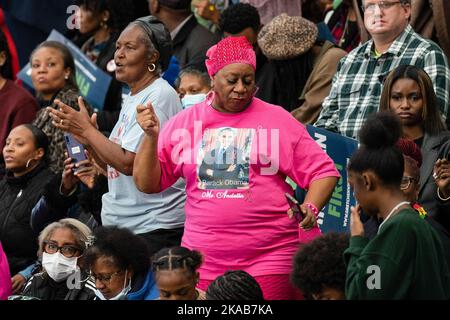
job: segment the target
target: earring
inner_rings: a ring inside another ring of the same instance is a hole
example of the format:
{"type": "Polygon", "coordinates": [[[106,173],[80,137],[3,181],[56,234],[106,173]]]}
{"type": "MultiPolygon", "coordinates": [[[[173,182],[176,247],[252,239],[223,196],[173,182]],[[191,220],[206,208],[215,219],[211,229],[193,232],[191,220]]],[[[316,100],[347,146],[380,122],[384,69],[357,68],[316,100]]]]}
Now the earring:
{"type": "Polygon", "coordinates": [[[148,67],[148,71],[150,72],[154,72],[156,69],[156,65],[153,63],[151,63],[148,67]]]}
{"type": "Polygon", "coordinates": [[[28,168],[31,161],[32,161],[31,157],[27,162],[26,164],[26,168],[28,168]]]}
{"type": "Polygon", "coordinates": [[[100,27],[104,28],[105,29],[109,28],[108,27],[107,23],[108,19],[102,19],[104,20],[100,22],[100,27]]]}
{"type": "Polygon", "coordinates": [[[68,80],[69,78],[69,76],[67,74],[65,77],[65,80],[68,80]]]}

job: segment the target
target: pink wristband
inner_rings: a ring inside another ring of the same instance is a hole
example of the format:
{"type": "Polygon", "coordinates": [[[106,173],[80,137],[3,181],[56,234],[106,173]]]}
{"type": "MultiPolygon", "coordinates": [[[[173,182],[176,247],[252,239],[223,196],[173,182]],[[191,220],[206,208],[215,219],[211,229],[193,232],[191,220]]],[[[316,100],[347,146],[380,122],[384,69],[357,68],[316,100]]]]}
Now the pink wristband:
{"type": "Polygon", "coordinates": [[[319,212],[316,206],[313,204],[309,202],[305,203],[306,206],[312,210],[316,218],[318,217],[319,212]]]}

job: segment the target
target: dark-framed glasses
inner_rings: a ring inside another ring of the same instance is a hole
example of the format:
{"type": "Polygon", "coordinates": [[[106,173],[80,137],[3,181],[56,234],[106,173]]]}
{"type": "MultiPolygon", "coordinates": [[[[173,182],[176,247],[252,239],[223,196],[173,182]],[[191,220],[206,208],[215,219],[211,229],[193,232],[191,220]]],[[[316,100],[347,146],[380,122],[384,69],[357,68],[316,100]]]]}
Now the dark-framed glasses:
{"type": "Polygon", "coordinates": [[[94,273],[91,270],[90,275],[91,277],[94,282],[99,281],[106,285],[107,285],[111,282],[112,278],[124,272],[124,270],[121,270],[117,271],[108,275],[98,275],[94,273]]]}
{"type": "Polygon", "coordinates": [[[49,254],[54,254],[59,251],[64,256],[68,258],[71,258],[82,252],[82,250],[80,247],[73,245],[64,245],[60,247],[54,242],[52,241],[44,241],[44,248],[43,246],[44,252],[45,252],[49,254]]]}

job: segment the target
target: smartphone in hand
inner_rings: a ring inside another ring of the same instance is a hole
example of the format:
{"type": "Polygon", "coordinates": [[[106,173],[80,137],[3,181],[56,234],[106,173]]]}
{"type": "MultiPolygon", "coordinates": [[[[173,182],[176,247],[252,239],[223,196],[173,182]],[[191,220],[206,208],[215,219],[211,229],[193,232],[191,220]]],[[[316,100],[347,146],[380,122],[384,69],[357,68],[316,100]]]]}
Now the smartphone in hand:
{"type": "MultiPolygon", "coordinates": [[[[65,133],[64,136],[69,157],[71,158],[73,163],[76,163],[87,159],[85,152],[84,146],[78,141],[69,133],[65,133]]],[[[73,171],[76,172],[76,171],[81,168],[74,168],[73,171]]]]}
{"type": "Polygon", "coordinates": [[[289,193],[285,193],[286,198],[290,207],[293,211],[294,216],[297,221],[298,222],[300,222],[304,219],[302,211],[300,207],[300,203],[291,195],[289,193]]]}

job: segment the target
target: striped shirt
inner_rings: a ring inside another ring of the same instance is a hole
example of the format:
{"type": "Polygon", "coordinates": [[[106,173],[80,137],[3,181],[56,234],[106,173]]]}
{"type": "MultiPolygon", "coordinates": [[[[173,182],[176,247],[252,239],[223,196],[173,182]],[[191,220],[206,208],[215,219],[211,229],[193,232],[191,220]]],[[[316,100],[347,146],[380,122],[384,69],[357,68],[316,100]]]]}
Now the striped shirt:
{"type": "Polygon", "coordinates": [[[364,121],[371,114],[378,111],[381,94],[384,80],[388,73],[399,65],[414,65],[425,70],[431,78],[436,93],[439,106],[444,118],[449,125],[450,116],[448,116],[450,99],[450,72],[446,56],[437,44],[431,41],[422,38],[408,25],[400,36],[395,40],[387,51],[376,59],[373,54],[373,43],[372,39],[350,52],[347,56],[343,57],[339,63],[338,70],[333,79],[332,87],[329,96],[323,101],[322,110],[315,126],[322,127],[352,138],[357,138],[357,134],[364,121]]]}

